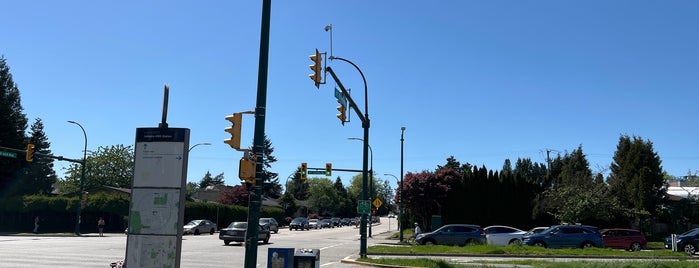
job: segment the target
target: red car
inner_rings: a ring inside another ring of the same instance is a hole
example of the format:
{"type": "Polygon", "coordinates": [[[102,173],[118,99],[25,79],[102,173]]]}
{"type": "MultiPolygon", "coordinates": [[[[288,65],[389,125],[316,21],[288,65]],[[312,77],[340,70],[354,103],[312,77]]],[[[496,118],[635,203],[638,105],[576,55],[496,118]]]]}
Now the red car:
{"type": "Polygon", "coordinates": [[[614,229],[605,229],[601,231],[602,237],[603,242],[605,247],[623,249],[633,251],[638,251],[647,247],[647,241],[643,233],[638,230],[632,229],[612,228],[614,229]]]}

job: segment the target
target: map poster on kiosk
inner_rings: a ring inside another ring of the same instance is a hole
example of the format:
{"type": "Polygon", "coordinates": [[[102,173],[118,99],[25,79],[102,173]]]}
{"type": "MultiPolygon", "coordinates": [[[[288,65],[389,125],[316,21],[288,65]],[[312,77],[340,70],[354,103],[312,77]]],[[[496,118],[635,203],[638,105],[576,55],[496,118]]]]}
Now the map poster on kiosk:
{"type": "Polygon", "coordinates": [[[182,233],[181,228],[183,226],[188,152],[190,130],[183,128],[138,128],[136,132],[136,142],[134,150],[134,175],[131,192],[131,197],[126,255],[126,267],[170,267],[175,268],[180,266],[182,233]]]}

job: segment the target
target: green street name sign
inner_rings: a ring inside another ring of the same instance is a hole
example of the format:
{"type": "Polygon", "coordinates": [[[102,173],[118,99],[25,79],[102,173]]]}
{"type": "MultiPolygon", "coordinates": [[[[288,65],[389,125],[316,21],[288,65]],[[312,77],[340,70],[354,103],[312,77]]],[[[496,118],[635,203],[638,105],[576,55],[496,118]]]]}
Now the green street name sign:
{"type": "Polygon", "coordinates": [[[323,174],[324,176],[325,172],[326,171],[320,170],[310,170],[309,169],[308,174],[323,174]]]}
{"type": "Polygon", "coordinates": [[[368,201],[370,200],[358,200],[358,204],[357,211],[359,214],[369,214],[371,211],[371,203],[368,201]]]}
{"type": "Polygon", "coordinates": [[[0,156],[5,157],[13,158],[17,158],[17,153],[13,152],[4,151],[0,151],[0,156]]]}

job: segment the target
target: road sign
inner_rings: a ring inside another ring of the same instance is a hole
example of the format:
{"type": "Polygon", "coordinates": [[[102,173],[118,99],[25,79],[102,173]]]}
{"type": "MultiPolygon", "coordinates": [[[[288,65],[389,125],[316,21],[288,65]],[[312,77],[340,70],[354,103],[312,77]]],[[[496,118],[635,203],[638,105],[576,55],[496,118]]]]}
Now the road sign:
{"type": "Polygon", "coordinates": [[[378,198],[377,198],[371,203],[377,208],[378,208],[384,203],[378,198]]]}
{"type": "Polygon", "coordinates": [[[5,157],[13,158],[17,158],[17,153],[13,152],[4,151],[0,151],[0,156],[5,157]]]}
{"type": "Polygon", "coordinates": [[[325,173],[325,171],[323,170],[310,170],[309,169],[308,174],[320,174],[324,175],[325,173]]]}
{"type": "Polygon", "coordinates": [[[357,211],[359,214],[369,214],[371,210],[370,208],[371,206],[370,202],[367,200],[358,200],[358,204],[357,211]]]}
{"type": "Polygon", "coordinates": [[[347,107],[347,100],[340,90],[337,89],[339,88],[335,88],[334,94],[339,103],[344,107],[347,107]]]}

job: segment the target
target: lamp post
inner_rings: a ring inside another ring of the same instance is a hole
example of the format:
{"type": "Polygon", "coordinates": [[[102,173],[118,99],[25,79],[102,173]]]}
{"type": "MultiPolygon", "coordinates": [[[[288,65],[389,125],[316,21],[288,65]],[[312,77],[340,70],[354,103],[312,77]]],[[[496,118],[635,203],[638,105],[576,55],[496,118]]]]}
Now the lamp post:
{"type": "MultiPolygon", "coordinates": [[[[400,208],[402,205],[399,201],[398,206],[399,206],[398,227],[400,231],[400,229],[402,216],[400,208]]],[[[400,182],[398,178],[395,175],[391,174],[384,174],[384,176],[391,176],[395,178],[398,184],[400,184],[400,182]]],[[[399,241],[402,242],[402,239],[399,241]]],[[[390,220],[389,223],[390,225],[390,220]]],[[[390,227],[389,228],[390,230],[390,227]]]]}
{"type": "MultiPolygon", "coordinates": [[[[374,174],[373,167],[373,151],[372,147],[368,144],[366,145],[368,146],[370,153],[370,165],[369,186],[369,198],[370,202],[372,201],[373,187],[373,172],[374,174]]],[[[372,231],[373,215],[369,220],[369,222],[368,237],[372,237],[372,231]]],[[[353,140],[364,141],[362,140],[364,139],[352,137],[354,138],[348,138],[348,140],[353,140]]]]}
{"type": "Polygon", "coordinates": [[[81,211],[84,184],[86,163],[87,143],[87,136],[85,130],[82,125],[74,121],[70,120],[66,122],[78,125],[81,129],[84,135],[84,156],[82,162],[82,167],[80,183],[79,196],[78,203],[76,211],[76,219],[75,234],[80,235],[81,211]]]}
{"type": "Polygon", "coordinates": [[[403,150],[404,138],[404,133],[406,129],[406,127],[401,127],[401,157],[400,178],[399,193],[400,191],[399,201],[400,205],[399,210],[400,208],[399,214],[400,212],[401,217],[399,221],[399,233],[400,231],[399,238],[399,242],[403,242],[404,237],[403,236],[403,220],[402,216],[404,211],[403,201],[402,203],[403,197],[403,176],[404,178],[403,171],[403,156],[404,148],[403,150]]]}
{"type": "MultiPolygon", "coordinates": [[[[352,65],[361,75],[364,85],[365,92],[364,96],[365,100],[365,105],[364,116],[362,116],[360,111],[356,104],[355,105],[350,97],[350,104],[355,110],[362,121],[363,135],[363,147],[362,190],[362,194],[361,198],[365,201],[368,197],[367,192],[368,169],[367,164],[369,141],[369,135],[370,121],[368,113],[368,88],[364,74],[358,66],[349,60],[331,55],[328,59],[333,60],[338,60],[346,62],[352,65]]],[[[361,214],[360,235],[360,258],[367,258],[366,220],[366,214],[361,214]]],[[[326,71],[330,73],[333,78],[344,92],[344,88],[330,66],[326,66],[326,71]]]]}
{"type": "Polygon", "coordinates": [[[188,152],[191,152],[192,149],[200,145],[211,145],[211,143],[206,142],[204,143],[198,143],[192,146],[188,149],[188,152]]]}

